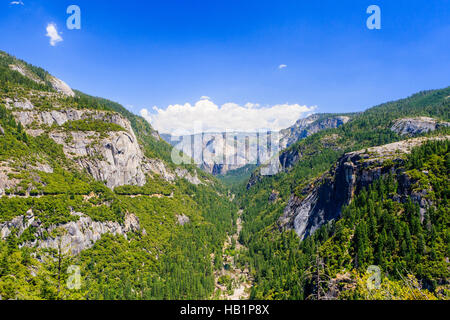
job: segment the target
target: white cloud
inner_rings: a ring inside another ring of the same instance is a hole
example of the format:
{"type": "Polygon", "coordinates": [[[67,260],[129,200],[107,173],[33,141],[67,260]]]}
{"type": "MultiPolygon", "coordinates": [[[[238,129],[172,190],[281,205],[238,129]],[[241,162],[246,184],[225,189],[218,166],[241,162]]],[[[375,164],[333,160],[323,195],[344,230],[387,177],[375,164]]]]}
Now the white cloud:
{"type": "Polygon", "coordinates": [[[211,98],[207,96],[203,96],[199,99],[202,100],[211,100],[211,98]]]}
{"type": "Polygon", "coordinates": [[[154,106],[152,114],[146,109],[142,109],[140,113],[145,119],[151,123],[154,128],[163,133],[171,133],[176,135],[189,134],[196,132],[223,132],[227,131],[254,132],[260,130],[268,130],[277,131],[288,127],[292,125],[300,118],[310,114],[315,110],[315,107],[302,106],[298,104],[281,104],[268,107],[260,107],[258,104],[248,103],[243,106],[233,103],[225,103],[220,107],[210,100],[203,99],[196,102],[193,106],[189,103],[182,105],[177,104],[169,106],[165,109],[154,106]]]}
{"type": "Polygon", "coordinates": [[[285,64],[281,64],[281,66],[280,64],[278,68],[281,69],[287,68],[287,65],[285,64]]]}
{"type": "Polygon", "coordinates": [[[13,1],[9,3],[12,5],[22,5],[23,7],[24,3],[21,1],[13,1]]]}
{"type": "Polygon", "coordinates": [[[47,33],[46,36],[48,36],[50,39],[50,44],[51,46],[55,46],[58,42],[62,42],[63,40],[63,39],[58,32],[57,29],[56,25],[53,23],[49,23],[46,28],[47,33]]]}
{"type": "Polygon", "coordinates": [[[244,105],[244,106],[249,109],[253,108],[257,107],[256,108],[260,106],[259,104],[251,103],[249,102],[244,105]]]}
{"type": "Polygon", "coordinates": [[[152,123],[152,119],[150,115],[150,114],[147,109],[143,109],[140,111],[140,115],[146,120],[150,123],[152,123]]]}

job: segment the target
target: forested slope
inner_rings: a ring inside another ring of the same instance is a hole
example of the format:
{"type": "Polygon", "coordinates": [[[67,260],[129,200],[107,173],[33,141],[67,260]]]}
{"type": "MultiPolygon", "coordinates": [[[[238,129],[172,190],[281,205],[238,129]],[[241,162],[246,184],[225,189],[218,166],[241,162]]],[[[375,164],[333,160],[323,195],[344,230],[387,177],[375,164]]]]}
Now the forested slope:
{"type": "Polygon", "coordinates": [[[47,72],[0,52],[0,298],[6,299],[202,299],[211,297],[214,290],[213,265],[210,256],[215,252],[221,252],[226,233],[234,231],[233,218],[237,210],[227,197],[227,191],[217,179],[191,166],[177,166],[171,162],[170,147],[144,119],[129,112],[119,104],[100,98],[90,96],[66,87],[61,91],[51,83],[52,77],[47,72]],[[79,272],[82,286],[68,288],[67,283],[79,272]]]}
{"type": "MultiPolygon", "coordinates": [[[[390,289],[405,286],[404,282],[394,283],[410,276],[415,277],[436,296],[442,296],[443,292],[438,289],[439,285],[448,285],[448,223],[449,214],[447,201],[449,188],[448,173],[449,167],[448,142],[427,145],[414,151],[410,156],[394,164],[393,160],[377,161],[377,176],[362,188],[352,190],[349,204],[342,211],[332,202],[322,208],[332,208],[339,212],[338,218],[329,222],[302,241],[293,230],[294,220],[291,228],[283,228],[280,218],[287,215],[290,201],[298,201],[296,214],[304,214],[321,199],[333,199],[323,195],[316,200],[310,192],[323,183],[328,183],[332,186],[336,178],[333,165],[340,163],[346,153],[386,144],[410,138],[397,133],[391,129],[396,120],[407,117],[427,116],[442,121],[449,121],[450,88],[422,92],[405,99],[380,105],[354,116],[351,121],[338,128],[319,132],[292,146],[280,154],[281,173],[273,176],[261,176],[258,168],[238,195],[239,206],[244,209],[243,218],[245,222],[240,241],[250,249],[245,254],[241,254],[241,264],[248,264],[255,278],[252,298],[289,299],[300,299],[326,297],[368,298],[356,289],[356,284],[362,281],[360,277],[367,277],[365,272],[368,265],[379,265],[390,289]],[[418,200],[413,191],[417,184],[422,186],[424,194],[432,194],[435,200],[429,203],[418,225],[417,220],[418,200]],[[347,280],[355,287],[345,294],[340,295],[335,292],[338,279],[347,280]],[[313,275],[319,269],[323,281],[319,290],[313,275]],[[403,184],[405,170],[412,181],[407,189],[403,184]],[[407,193],[404,197],[395,196],[399,191],[407,193]],[[308,203],[304,198],[314,199],[308,203]],[[435,233],[430,238],[430,229],[435,233]],[[392,167],[396,170],[383,170],[392,167]],[[393,174],[380,174],[385,171],[393,174]]],[[[437,131],[419,134],[425,137],[449,135],[448,126],[437,131]]],[[[397,291],[377,297],[407,298],[409,293],[397,291]]],[[[328,216],[322,210],[319,217],[328,216]]],[[[340,190],[335,185],[331,190],[340,190]]]]}

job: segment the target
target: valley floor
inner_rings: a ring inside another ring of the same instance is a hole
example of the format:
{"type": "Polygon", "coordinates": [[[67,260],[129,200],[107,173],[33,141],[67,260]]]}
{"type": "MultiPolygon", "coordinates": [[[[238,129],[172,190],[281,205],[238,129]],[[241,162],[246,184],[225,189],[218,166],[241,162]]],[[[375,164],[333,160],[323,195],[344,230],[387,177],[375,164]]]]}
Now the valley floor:
{"type": "Polygon", "coordinates": [[[242,224],[241,215],[244,210],[238,210],[238,217],[236,221],[237,229],[236,233],[232,235],[228,235],[222,250],[223,260],[222,269],[215,272],[215,280],[216,288],[214,294],[216,298],[226,300],[245,300],[249,299],[251,287],[252,287],[252,280],[247,268],[243,269],[239,268],[236,263],[236,255],[246,248],[238,242],[240,233],[242,229],[242,224]],[[233,242],[235,243],[235,248],[232,250],[233,242]]]}

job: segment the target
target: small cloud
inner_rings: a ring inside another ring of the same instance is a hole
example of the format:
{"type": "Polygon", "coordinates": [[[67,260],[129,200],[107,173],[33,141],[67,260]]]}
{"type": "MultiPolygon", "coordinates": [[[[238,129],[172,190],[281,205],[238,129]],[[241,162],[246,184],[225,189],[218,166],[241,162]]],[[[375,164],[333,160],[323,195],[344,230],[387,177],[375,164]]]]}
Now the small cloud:
{"type": "Polygon", "coordinates": [[[63,40],[63,39],[58,32],[57,29],[56,25],[53,23],[49,23],[46,28],[47,33],[46,36],[48,36],[50,39],[50,44],[51,46],[55,46],[58,42],[62,42],[63,40]]]}
{"type": "Polygon", "coordinates": [[[207,96],[203,96],[199,99],[202,100],[211,100],[211,98],[207,96]]]}
{"type": "Polygon", "coordinates": [[[279,65],[278,69],[282,69],[287,68],[287,65],[286,64],[282,64],[280,65],[279,65]]]}
{"type": "Polygon", "coordinates": [[[13,1],[9,3],[12,5],[20,5],[24,6],[24,3],[21,1],[13,1]]]}

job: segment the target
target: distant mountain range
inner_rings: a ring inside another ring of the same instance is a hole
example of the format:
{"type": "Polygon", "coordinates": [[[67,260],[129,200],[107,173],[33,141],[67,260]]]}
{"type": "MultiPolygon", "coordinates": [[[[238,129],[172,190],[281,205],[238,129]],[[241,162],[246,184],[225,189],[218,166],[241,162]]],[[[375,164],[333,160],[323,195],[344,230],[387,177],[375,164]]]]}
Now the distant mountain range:
{"type": "Polygon", "coordinates": [[[322,130],[338,127],[348,122],[351,118],[352,114],[339,115],[337,114],[314,114],[304,118],[297,120],[295,124],[288,128],[277,132],[244,133],[240,132],[206,133],[200,133],[195,135],[177,136],[173,136],[169,134],[161,134],[161,137],[170,144],[192,157],[197,165],[202,169],[214,175],[225,175],[230,171],[249,165],[259,165],[275,154],[288,147],[296,142],[322,130]],[[278,146],[270,150],[267,146],[268,141],[272,141],[272,144],[278,146]]]}

